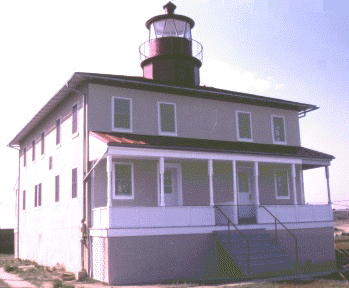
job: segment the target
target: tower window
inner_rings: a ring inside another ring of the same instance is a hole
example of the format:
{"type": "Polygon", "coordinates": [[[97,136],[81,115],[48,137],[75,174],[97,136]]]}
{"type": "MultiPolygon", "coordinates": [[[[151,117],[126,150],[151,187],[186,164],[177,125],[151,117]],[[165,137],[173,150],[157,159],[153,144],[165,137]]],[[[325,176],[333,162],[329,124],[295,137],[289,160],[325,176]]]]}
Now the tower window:
{"type": "Polygon", "coordinates": [[[27,152],[26,147],[24,147],[23,152],[23,166],[26,167],[27,162],[26,164],[27,161],[25,160],[27,160],[26,155],[26,150],[27,152]]]}
{"type": "Polygon", "coordinates": [[[61,142],[61,122],[60,118],[56,120],[56,145],[59,145],[61,142]]]}
{"type": "Polygon", "coordinates": [[[61,176],[57,175],[55,177],[55,202],[59,202],[60,196],[60,177],[61,176]]]}
{"type": "Polygon", "coordinates": [[[32,161],[35,161],[35,155],[36,157],[35,152],[35,143],[36,145],[35,138],[32,142],[32,161]]]}
{"type": "Polygon", "coordinates": [[[77,133],[78,129],[78,119],[77,108],[77,104],[75,104],[72,108],[72,134],[73,134],[77,133]]]}
{"type": "Polygon", "coordinates": [[[22,203],[23,207],[22,208],[24,211],[26,208],[26,190],[24,190],[23,193],[22,198],[23,196],[22,203]]]}
{"type": "Polygon", "coordinates": [[[45,132],[42,132],[41,135],[41,155],[44,155],[45,153],[45,132]]]}
{"type": "Polygon", "coordinates": [[[77,168],[73,168],[75,169],[72,169],[72,198],[77,198],[77,168]]]}

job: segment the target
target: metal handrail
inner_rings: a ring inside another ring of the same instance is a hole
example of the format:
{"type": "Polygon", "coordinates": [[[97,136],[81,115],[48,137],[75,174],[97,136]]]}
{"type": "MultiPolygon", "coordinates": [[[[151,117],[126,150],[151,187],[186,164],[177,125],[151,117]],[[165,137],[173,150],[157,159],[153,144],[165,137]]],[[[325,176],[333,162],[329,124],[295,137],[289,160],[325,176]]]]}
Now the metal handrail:
{"type": "Polygon", "coordinates": [[[231,240],[230,232],[231,234],[230,226],[231,224],[242,237],[246,244],[248,256],[248,274],[250,274],[251,266],[250,268],[251,264],[250,265],[251,260],[250,245],[246,235],[242,232],[238,228],[229,218],[220,208],[220,207],[216,205],[212,206],[217,209],[226,219],[228,222],[228,232],[230,242],[231,240]]]}
{"type": "Polygon", "coordinates": [[[298,267],[298,242],[297,238],[282,222],[273,214],[265,207],[265,206],[261,205],[258,207],[263,208],[274,218],[275,224],[275,235],[276,241],[278,241],[277,226],[277,222],[282,225],[287,232],[293,237],[295,241],[296,259],[296,267],[298,267]]]}

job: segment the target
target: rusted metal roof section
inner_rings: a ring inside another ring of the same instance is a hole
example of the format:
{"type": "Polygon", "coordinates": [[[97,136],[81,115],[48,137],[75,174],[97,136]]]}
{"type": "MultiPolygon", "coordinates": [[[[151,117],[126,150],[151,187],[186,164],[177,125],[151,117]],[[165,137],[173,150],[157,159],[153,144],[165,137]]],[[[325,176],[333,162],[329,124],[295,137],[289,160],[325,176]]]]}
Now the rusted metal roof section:
{"type": "Polygon", "coordinates": [[[90,132],[90,135],[100,140],[109,145],[109,144],[113,143],[124,144],[139,145],[143,145],[147,144],[146,142],[138,140],[134,140],[123,137],[116,136],[111,134],[94,132],[90,132]]]}
{"type": "Polygon", "coordinates": [[[161,136],[139,135],[135,134],[117,133],[91,132],[91,134],[111,146],[128,146],[142,148],[169,149],[177,150],[198,151],[245,154],[253,154],[275,156],[288,157],[304,159],[312,159],[330,161],[334,159],[335,157],[331,155],[299,146],[294,146],[270,144],[265,144],[245,142],[237,142],[201,139],[185,138],[161,136]]]}

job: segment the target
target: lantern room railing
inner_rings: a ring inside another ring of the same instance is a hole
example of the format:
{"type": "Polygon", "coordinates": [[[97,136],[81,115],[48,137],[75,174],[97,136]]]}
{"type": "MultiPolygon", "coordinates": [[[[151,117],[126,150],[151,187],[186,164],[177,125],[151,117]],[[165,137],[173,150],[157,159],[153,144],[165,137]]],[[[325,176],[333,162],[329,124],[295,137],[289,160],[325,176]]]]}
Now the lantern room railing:
{"type": "Polygon", "coordinates": [[[197,41],[192,39],[188,39],[179,37],[164,37],[162,38],[152,39],[144,42],[140,45],[139,50],[140,62],[152,57],[163,55],[186,55],[191,56],[197,59],[201,62],[203,61],[203,48],[201,44],[197,41]]]}

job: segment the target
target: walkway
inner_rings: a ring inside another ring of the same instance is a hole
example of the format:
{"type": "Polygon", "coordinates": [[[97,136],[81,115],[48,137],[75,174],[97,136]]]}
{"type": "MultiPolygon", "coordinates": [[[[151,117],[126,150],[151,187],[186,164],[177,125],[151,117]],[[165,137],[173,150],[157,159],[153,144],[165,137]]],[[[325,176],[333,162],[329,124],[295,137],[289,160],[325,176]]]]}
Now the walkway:
{"type": "Polygon", "coordinates": [[[0,279],[2,280],[11,287],[16,288],[36,288],[38,287],[34,285],[26,281],[25,281],[19,277],[17,275],[5,272],[3,268],[0,268],[0,279]]]}

